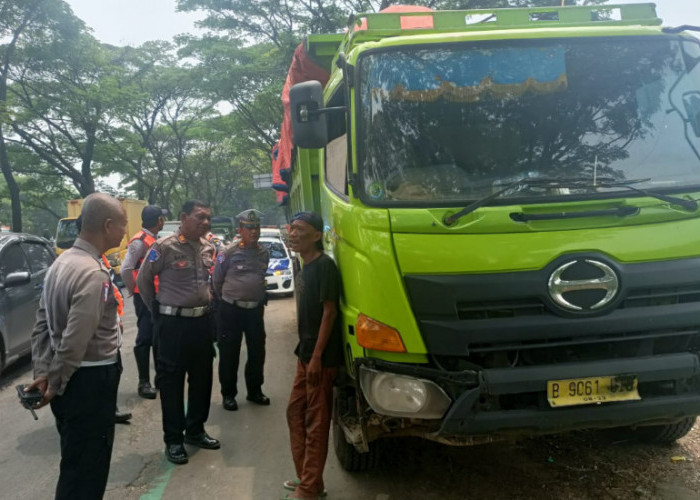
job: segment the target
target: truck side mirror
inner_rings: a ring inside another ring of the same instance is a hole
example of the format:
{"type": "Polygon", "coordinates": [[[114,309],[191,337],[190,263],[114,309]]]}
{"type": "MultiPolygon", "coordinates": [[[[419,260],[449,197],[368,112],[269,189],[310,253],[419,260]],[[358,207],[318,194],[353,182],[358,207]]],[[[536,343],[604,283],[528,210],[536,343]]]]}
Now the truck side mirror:
{"type": "Polygon", "coordinates": [[[700,137],[700,91],[691,91],[683,94],[683,103],[687,116],[687,121],[691,126],[696,137],[700,137]]]}
{"type": "Polygon", "coordinates": [[[304,148],[316,149],[325,147],[328,141],[327,121],[323,107],[323,90],[319,81],[308,81],[293,85],[289,93],[293,139],[294,145],[304,148]]]}

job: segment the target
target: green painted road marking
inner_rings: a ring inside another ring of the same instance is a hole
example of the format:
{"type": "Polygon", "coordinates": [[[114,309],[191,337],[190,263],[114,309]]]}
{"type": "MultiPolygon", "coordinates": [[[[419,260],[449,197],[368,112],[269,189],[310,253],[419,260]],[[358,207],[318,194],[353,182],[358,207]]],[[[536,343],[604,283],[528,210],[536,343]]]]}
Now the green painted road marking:
{"type": "MultiPolygon", "coordinates": [[[[175,465],[166,459],[165,460],[166,471],[157,478],[156,478],[148,492],[140,496],[139,500],[162,500],[164,492],[175,469],[175,465]]],[[[185,409],[185,414],[187,411],[187,399],[184,403],[185,409]]]]}
{"type": "Polygon", "coordinates": [[[164,492],[175,468],[175,465],[166,460],[166,471],[154,481],[153,485],[149,491],[141,496],[139,500],[162,500],[164,492]]]}

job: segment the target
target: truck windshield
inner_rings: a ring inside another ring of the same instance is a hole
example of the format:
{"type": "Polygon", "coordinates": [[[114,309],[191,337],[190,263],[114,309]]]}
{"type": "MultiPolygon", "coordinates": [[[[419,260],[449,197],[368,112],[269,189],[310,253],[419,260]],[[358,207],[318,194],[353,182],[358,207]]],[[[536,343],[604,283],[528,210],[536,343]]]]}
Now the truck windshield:
{"type": "Polygon", "coordinates": [[[56,247],[64,250],[72,247],[73,244],[78,235],[77,220],[78,219],[71,218],[67,219],[62,219],[58,222],[56,237],[56,247]]]}
{"type": "Polygon", "coordinates": [[[466,203],[489,195],[522,178],[565,178],[590,179],[590,183],[555,189],[542,183],[526,183],[502,196],[506,203],[593,197],[628,196],[630,191],[614,185],[629,179],[643,180],[634,187],[664,192],[700,189],[700,142],[690,124],[694,118],[700,134],[700,69],[698,44],[664,37],[623,37],[603,39],[528,41],[410,47],[368,53],[359,59],[358,163],[364,198],[367,203],[413,205],[466,203]]]}

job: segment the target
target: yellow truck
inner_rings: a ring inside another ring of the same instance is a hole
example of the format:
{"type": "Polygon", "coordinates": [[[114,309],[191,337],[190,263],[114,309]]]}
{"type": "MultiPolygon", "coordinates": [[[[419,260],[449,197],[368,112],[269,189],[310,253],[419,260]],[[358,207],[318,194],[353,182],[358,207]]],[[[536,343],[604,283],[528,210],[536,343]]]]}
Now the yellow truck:
{"type": "MultiPolygon", "coordinates": [[[[120,201],[127,214],[127,231],[119,246],[111,249],[106,252],[107,257],[116,274],[119,275],[121,264],[125,256],[128,242],[131,237],[141,229],[141,213],[147,202],[143,200],[139,200],[120,198],[120,201]]],[[[56,235],[55,249],[57,254],[61,253],[72,246],[78,234],[77,223],[82,207],[83,199],[67,200],[67,217],[60,219],[58,223],[56,235]]]]}

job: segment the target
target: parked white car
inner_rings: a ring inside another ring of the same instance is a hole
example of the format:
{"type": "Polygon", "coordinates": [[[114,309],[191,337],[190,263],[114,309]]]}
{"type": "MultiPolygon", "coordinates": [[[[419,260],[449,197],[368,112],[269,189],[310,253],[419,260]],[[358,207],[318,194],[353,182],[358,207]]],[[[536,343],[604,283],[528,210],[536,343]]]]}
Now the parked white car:
{"type": "Polygon", "coordinates": [[[275,238],[283,241],[282,235],[280,229],[277,228],[261,227],[260,232],[260,238],[275,238]]]}
{"type": "Polygon", "coordinates": [[[284,243],[278,238],[260,237],[259,243],[268,249],[270,258],[268,268],[266,275],[266,288],[268,293],[274,295],[293,295],[294,289],[293,262],[289,251],[284,243]]]}

